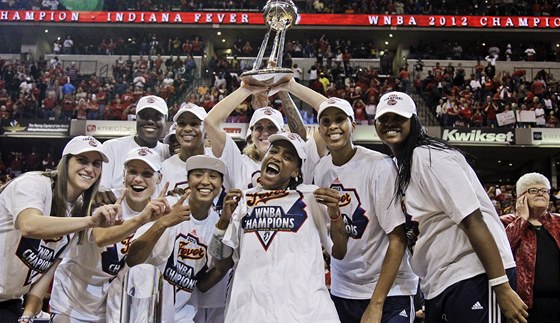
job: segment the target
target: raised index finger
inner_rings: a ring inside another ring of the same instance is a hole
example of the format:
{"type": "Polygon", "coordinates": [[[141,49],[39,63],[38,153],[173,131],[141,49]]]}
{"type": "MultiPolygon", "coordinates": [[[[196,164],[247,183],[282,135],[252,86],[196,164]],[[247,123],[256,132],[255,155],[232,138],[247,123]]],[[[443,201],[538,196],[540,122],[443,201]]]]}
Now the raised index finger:
{"type": "Polygon", "coordinates": [[[183,205],[184,201],[188,198],[191,192],[190,188],[189,190],[188,188],[186,191],[179,199],[175,204],[176,205],[183,205]]]}
{"type": "Polygon", "coordinates": [[[166,182],[162,190],[159,195],[159,198],[164,198],[166,196],[169,186],[169,182],[166,182]]]}
{"type": "Polygon", "coordinates": [[[121,205],[123,200],[125,199],[128,193],[128,188],[124,188],[124,190],[123,190],[121,195],[119,197],[114,204],[119,205],[121,205]]]}

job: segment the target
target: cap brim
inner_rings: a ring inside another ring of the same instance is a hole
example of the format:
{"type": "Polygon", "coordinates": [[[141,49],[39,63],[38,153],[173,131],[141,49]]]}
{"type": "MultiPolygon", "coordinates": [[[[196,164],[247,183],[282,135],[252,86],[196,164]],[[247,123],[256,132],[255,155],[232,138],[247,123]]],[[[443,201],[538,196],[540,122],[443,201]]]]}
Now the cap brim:
{"type": "Polygon", "coordinates": [[[161,111],[164,110],[156,106],[146,105],[147,106],[138,107],[137,105],[136,110],[136,114],[137,116],[139,112],[145,109],[151,108],[166,116],[168,115],[168,114],[167,110],[166,112],[161,111]]]}
{"type": "Polygon", "coordinates": [[[319,123],[320,117],[324,111],[330,108],[335,108],[341,111],[347,116],[353,119],[354,121],[354,116],[350,115],[342,108],[338,106],[334,105],[328,105],[330,106],[326,106],[320,109],[319,110],[317,114],[317,120],[319,123]]]}
{"type": "Polygon", "coordinates": [[[413,113],[409,112],[405,112],[397,110],[389,109],[384,109],[384,110],[380,112],[375,114],[375,120],[376,120],[381,116],[387,113],[394,113],[406,118],[409,119],[412,117],[413,113]]]}
{"type": "Polygon", "coordinates": [[[124,161],[123,165],[125,165],[129,162],[135,160],[141,161],[145,163],[156,172],[160,171],[161,167],[161,165],[159,168],[151,162],[145,159],[144,159],[137,157],[132,157],[134,158],[129,158],[124,161]]]}
{"type": "Polygon", "coordinates": [[[182,110],[184,111],[179,110],[174,116],[173,118],[173,122],[177,122],[178,118],[183,114],[188,112],[196,116],[199,120],[203,121],[205,118],[204,116],[200,115],[201,114],[195,111],[189,110],[182,110]]]}
{"type": "Polygon", "coordinates": [[[107,163],[109,162],[109,158],[107,156],[102,150],[94,149],[84,149],[82,150],[77,152],[71,155],[78,155],[83,153],[92,152],[98,152],[102,157],[103,162],[107,163]]]}
{"type": "Polygon", "coordinates": [[[306,159],[306,156],[305,151],[300,151],[293,143],[290,139],[281,134],[272,134],[268,139],[271,145],[275,142],[281,141],[285,141],[289,143],[294,149],[296,152],[298,156],[302,161],[306,159]]]}

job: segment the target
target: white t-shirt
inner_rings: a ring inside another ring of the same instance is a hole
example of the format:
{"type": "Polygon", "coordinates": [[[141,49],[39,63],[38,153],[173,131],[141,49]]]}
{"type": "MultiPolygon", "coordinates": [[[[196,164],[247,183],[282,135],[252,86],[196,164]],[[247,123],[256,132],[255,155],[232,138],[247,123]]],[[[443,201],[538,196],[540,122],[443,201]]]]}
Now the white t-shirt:
{"type": "Polygon", "coordinates": [[[414,149],[410,182],[405,194],[405,203],[407,212],[419,225],[419,235],[411,261],[412,267],[421,280],[421,288],[427,300],[437,296],[454,283],[476,276],[485,272],[481,263],[466,235],[459,225],[464,218],[480,207],[483,219],[497,244],[505,268],[513,268],[515,264],[505,231],[489,198],[473,170],[462,155],[458,152],[450,150],[439,150],[422,146],[414,149]]]}
{"type": "MultiPolygon", "coordinates": [[[[162,165],[162,175],[163,173],[162,186],[168,181],[169,183],[169,190],[180,188],[184,189],[188,188],[188,179],[186,169],[186,163],[181,160],[177,154],[164,161],[162,165]]],[[[205,293],[200,292],[197,288],[193,293],[191,303],[195,304],[199,307],[211,308],[224,307],[227,284],[229,275],[226,275],[221,281],[205,293]]],[[[221,193],[215,198],[214,203],[216,210],[220,210],[222,208],[223,198],[226,194],[225,187],[233,188],[231,185],[227,185],[224,180],[221,193]]],[[[213,156],[210,148],[205,148],[205,155],[209,156],[213,156]]]]}
{"type": "MultiPolygon", "coordinates": [[[[210,266],[208,254],[208,247],[214,231],[215,225],[219,218],[218,214],[211,209],[207,218],[203,220],[197,220],[193,217],[189,220],[167,229],[155,245],[150,257],[146,262],[158,267],[162,273],[164,281],[163,288],[162,322],[166,323],[179,322],[192,322],[196,312],[196,308],[192,303],[190,299],[197,282],[210,266]]],[[[149,223],[138,230],[137,236],[141,235],[140,230],[144,232],[154,223],[149,223]]]]}
{"type": "Polygon", "coordinates": [[[545,119],[545,112],[543,108],[541,107],[539,107],[535,109],[536,126],[537,125],[544,126],[546,122],[545,119]]]}
{"type": "Polygon", "coordinates": [[[325,207],[316,202],[312,192],[318,187],[311,185],[300,185],[297,190],[283,191],[268,191],[258,187],[245,191],[238,207],[232,216],[232,220],[225,233],[223,243],[234,248],[235,267],[230,293],[226,307],[225,322],[340,322],[326,286],[324,276],[324,260],[322,254],[322,246],[330,252],[333,244],[328,236],[328,215],[325,207]]]}
{"type": "MultiPolygon", "coordinates": [[[[393,200],[395,180],[397,175],[396,168],[391,158],[383,154],[369,150],[357,145],[357,151],[350,161],[341,166],[334,166],[331,155],[323,158],[316,167],[315,176],[315,184],[321,187],[329,187],[339,190],[341,198],[340,207],[349,237],[346,255],[343,260],[331,259],[331,293],[336,296],[348,299],[370,299],[379,277],[382,265],[389,243],[388,234],[401,224],[405,223],[405,218],[401,208],[400,201],[393,200]]],[[[409,261],[409,255],[407,251],[402,261],[395,281],[388,294],[389,296],[412,295],[416,293],[418,281],[411,269],[409,261]]]]}
{"type": "MultiPolygon", "coordinates": [[[[100,186],[104,188],[119,188],[123,186],[124,177],[124,161],[128,152],[132,149],[140,147],[135,141],[133,136],[127,136],[109,140],[103,143],[103,150],[110,162],[103,164],[100,186]]],[[[168,145],[158,142],[155,148],[152,148],[161,155],[162,161],[170,157],[168,145]]]]}
{"type": "MultiPolygon", "coordinates": [[[[8,184],[0,194],[0,243],[1,247],[0,252],[0,302],[20,298],[29,291],[31,284],[50,268],[55,260],[63,255],[64,250],[71,244],[74,234],[65,235],[57,239],[43,240],[22,237],[21,231],[14,228],[18,215],[25,209],[32,208],[39,210],[45,216],[50,216],[52,200],[52,188],[51,179],[36,172],[31,172],[18,177],[8,184]]],[[[70,206],[66,211],[66,216],[69,216],[70,206]]]]}
{"type": "MultiPolygon", "coordinates": [[[[260,176],[261,168],[261,163],[253,160],[241,152],[233,139],[228,135],[221,158],[225,163],[227,168],[227,173],[224,179],[224,184],[234,183],[233,187],[245,190],[257,186],[257,181],[260,176]]],[[[312,137],[305,142],[306,160],[302,163],[303,184],[311,184],[312,182],[314,168],[320,159],[314,138],[312,137]]],[[[231,187],[224,186],[229,190],[231,187]]]]}
{"type": "MultiPolygon", "coordinates": [[[[128,270],[125,261],[125,257],[134,234],[119,242],[105,247],[98,247],[95,243],[91,228],[86,233],[86,239],[71,247],[66,256],[58,267],[55,273],[50,305],[52,313],[64,314],[76,319],[96,322],[101,321],[120,322],[120,298],[122,294],[122,278],[128,270]],[[111,300],[107,301],[108,291],[112,285],[114,289],[111,300]],[[106,318],[108,303],[112,303],[111,308],[106,318]],[[109,321],[109,316],[114,318],[109,321]]],[[[137,216],[140,212],[132,210],[124,200],[122,204],[122,216],[126,220],[137,216]]],[[[118,192],[114,192],[118,197],[118,192]]]]}

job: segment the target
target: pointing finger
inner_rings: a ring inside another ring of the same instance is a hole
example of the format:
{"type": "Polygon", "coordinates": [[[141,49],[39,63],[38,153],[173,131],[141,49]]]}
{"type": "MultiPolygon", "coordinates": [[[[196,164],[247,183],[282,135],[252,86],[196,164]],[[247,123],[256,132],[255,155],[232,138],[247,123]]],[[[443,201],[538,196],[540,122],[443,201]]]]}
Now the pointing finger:
{"type": "Polygon", "coordinates": [[[117,205],[121,205],[123,200],[125,199],[128,193],[128,188],[125,188],[122,192],[122,193],[119,197],[115,203],[117,205]]]}
{"type": "Polygon", "coordinates": [[[159,195],[160,198],[165,197],[169,187],[169,182],[166,182],[162,190],[159,195]]]}
{"type": "Polygon", "coordinates": [[[175,205],[182,205],[189,196],[191,192],[190,189],[187,189],[186,191],[180,198],[176,203],[175,205]]]}

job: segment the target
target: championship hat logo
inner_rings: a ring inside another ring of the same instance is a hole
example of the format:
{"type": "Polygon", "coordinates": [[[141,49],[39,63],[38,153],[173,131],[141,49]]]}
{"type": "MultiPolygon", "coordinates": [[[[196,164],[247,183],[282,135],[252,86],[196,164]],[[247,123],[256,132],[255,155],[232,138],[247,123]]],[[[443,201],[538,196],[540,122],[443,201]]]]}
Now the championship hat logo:
{"type": "Polygon", "coordinates": [[[98,145],[98,144],[94,138],[92,137],[87,137],[83,139],[86,141],[88,141],[89,145],[93,147],[97,147],[98,145]]]}
{"type": "Polygon", "coordinates": [[[151,104],[156,102],[155,98],[153,96],[149,96],[148,98],[147,96],[146,102],[151,104]]]}
{"type": "Polygon", "coordinates": [[[338,98],[334,97],[330,97],[332,98],[328,98],[327,103],[327,104],[331,105],[329,104],[336,104],[338,102],[338,98]]]}
{"type": "Polygon", "coordinates": [[[273,113],[273,109],[269,107],[265,107],[263,111],[265,115],[272,115],[273,113]]]}
{"type": "Polygon", "coordinates": [[[148,149],[144,148],[140,148],[138,151],[138,155],[141,156],[146,156],[151,153],[148,149]]]}
{"type": "Polygon", "coordinates": [[[392,106],[397,104],[398,102],[398,100],[402,100],[402,98],[396,95],[390,95],[386,100],[387,105],[388,105],[392,106]]]}

